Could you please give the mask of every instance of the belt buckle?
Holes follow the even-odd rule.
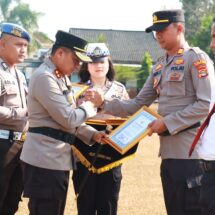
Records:
[[[14,140],[18,141],[22,139],[22,132],[13,132],[13,140]]]

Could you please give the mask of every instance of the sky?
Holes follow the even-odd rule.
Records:
[[[22,2],[29,4],[31,10],[43,13],[43,14],[39,19],[39,30],[45,33],[53,40],[55,39],[55,35],[58,29],[59,30],[69,31],[69,28],[78,28],[101,29],[128,30],[134,30],[143,31],[147,27],[152,24],[152,16],[153,12],[160,10],[167,9],[177,9],[182,7],[178,0],[105,0],[107,1],[101,0],[22,0]]]

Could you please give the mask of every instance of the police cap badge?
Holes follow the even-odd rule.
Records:
[[[93,62],[100,62],[104,60],[104,58],[110,55],[110,53],[105,43],[89,43],[87,47],[87,55],[91,58]]]

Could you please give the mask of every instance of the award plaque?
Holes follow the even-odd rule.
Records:
[[[108,143],[120,153],[123,154],[125,153],[141,140],[143,138],[149,133],[148,124],[157,119],[162,117],[160,115],[153,111],[149,108],[144,106],[138,111],[135,114],[128,118],[128,120],[123,123],[118,127],[110,133],[109,137],[104,139],[104,142]]]
[[[122,154],[115,150],[111,145],[107,144],[94,143],[94,144],[90,146],[85,143],[78,138],[77,137],[72,146],[73,152],[78,158],[83,165],[91,172],[98,174],[100,174],[107,171],[120,165],[126,161],[132,159],[135,155],[136,151],[138,147],[138,144],[136,144],[129,150],[126,153]],[[104,130],[112,132],[110,130],[115,129],[120,125],[128,119],[124,118],[120,118],[116,117],[118,118],[100,119],[90,119],[85,122],[86,124],[91,126],[100,131]],[[101,151],[97,154],[98,149]]]
[[[74,93],[75,98],[77,98],[85,91],[90,87],[87,85],[80,84],[76,83],[72,83],[71,86]]]

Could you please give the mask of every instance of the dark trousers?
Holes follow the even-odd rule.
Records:
[[[205,172],[201,181],[202,184],[201,189],[200,197],[200,201],[202,208],[202,215],[214,215],[215,213],[215,169],[212,171]],[[212,161],[212,162],[215,168],[215,161]]]
[[[78,215],[117,215],[117,205],[119,197],[119,194],[122,176],[121,170],[121,166],[112,169],[106,172],[98,174],[89,173],[88,178],[77,200]],[[74,189],[76,193],[79,191],[80,184],[82,183],[83,179],[86,175],[87,169],[80,163],[77,164],[77,170],[73,171],[73,181]]]
[[[22,174],[22,172],[19,158],[20,154],[20,150],[17,151],[8,163],[5,164],[5,161],[6,155],[8,151],[12,146],[13,148],[13,144],[11,141],[7,140],[0,140],[0,215],[14,215],[15,213],[18,209],[19,201],[21,200],[21,196],[23,191]]]
[[[173,159],[166,159],[162,160],[161,167],[161,177],[163,189],[164,197],[167,213],[169,215],[201,215],[200,198],[200,187],[194,183],[190,189],[187,182],[193,181],[195,177],[202,174],[202,170],[199,164],[199,160]]]
[[[28,207],[31,215],[63,215],[65,207],[68,187],[69,175],[69,171],[52,170],[48,169],[40,168],[23,163],[23,170],[24,192],[24,197],[29,197],[29,202]]]

